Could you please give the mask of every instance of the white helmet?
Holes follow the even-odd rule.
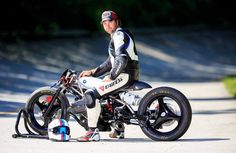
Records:
[[[53,121],[49,123],[48,128],[48,135],[50,140],[59,141],[69,141],[70,137],[70,130],[69,125],[67,121],[63,119],[53,119],[55,120],[51,120]]]

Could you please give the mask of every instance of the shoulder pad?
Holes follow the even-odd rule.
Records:
[[[113,36],[114,39],[123,39],[124,37],[124,33],[121,31],[116,31]]]

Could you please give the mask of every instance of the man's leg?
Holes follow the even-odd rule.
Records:
[[[101,95],[109,94],[109,93],[124,87],[125,86],[130,83],[129,79],[129,75],[124,73],[121,74],[114,80],[115,81],[102,83],[100,85],[96,87],[97,92]],[[125,128],[123,123],[121,122],[117,123],[114,123],[112,126],[114,130],[109,134],[109,137],[112,138],[116,138],[123,139],[124,137],[124,132]]]
[[[88,125],[89,129],[89,130],[85,135],[78,138],[77,141],[83,142],[90,141],[98,141],[100,140],[100,136],[97,128],[97,124],[99,116],[101,111],[101,107],[99,101],[100,100],[95,100],[95,107],[93,108],[87,108]]]
[[[96,99],[96,103],[94,108],[87,108],[88,125],[88,127],[91,127],[96,128],[97,126],[98,119],[100,115],[101,110],[101,106],[98,99],[97,101]]]
[[[78,141],[98,141],[100,138],[97,127],[97,123],[100,115],[101,109],[101,108],[100,104],[98,100],[94,100],[99,96],[102,96],[116,90],[121,88],[125,86],[129,81],[129,75],[127,74],[120,74],[114,81],[108,82],[102,82],[97,86],[96,86],[94,90],[90,90],[90,89],[85,92],[84,99],[86,102],[87,106],[88,122],[88,126],[90,130],[83,136],[78,138]]]

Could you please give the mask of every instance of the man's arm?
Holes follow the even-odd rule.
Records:
[[[128,61],[127,58],[127,56],[118,55],[118,57],[117,55],[114,61],[114,65],[111,70],[110,73],[110,79],[114,80],[115,79],[120,75],[126,66]]]
[[[111,68],[110,57],[108,57],[106,61],[96,68],[89,70],[82,71],[79,76],[80,78],[83,77],[92,76],[97,77],[102,75],[106,73],[107,72],[109,72]]]
[[[107,61],[104,61],[101,65],[94,69],[93,68],[94,72],[92,75],[92,76],[97,77],[102,75],[110,71],[112,67],[110,59],[110,57],[109,57],[105,60]]]

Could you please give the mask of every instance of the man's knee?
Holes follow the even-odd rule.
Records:
[[[94,108],[96,104],[95,102],[96,100],[96,95],[94,90],[87,90],[84,94],[84,99],[85,97],[87,107],[90,108]]]

